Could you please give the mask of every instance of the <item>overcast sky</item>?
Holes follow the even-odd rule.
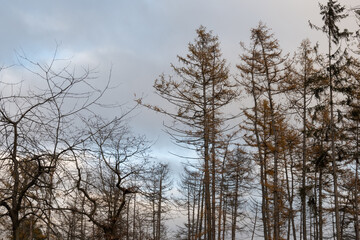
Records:
[[[78,66],[89,66],[97,69],[99,82],[106,82],[110,68],[112,68],[112,85],[120,85],[117,89],[110,92],[106,99],[115,102],[133,104],[134,94],[143,95],[147,102],[160,103],[160,99],[156,98],[152,89],[153,81],[162,73],[171,74],[170,63],[177,63],[176,56],[186,54],[187,44],[195,39],[195,30],[202,25],[219,37],[224,56],[232,68],[238,63],[240,51],[239,41],[248,42],[250,29],[257,26],[260,20],[266,23],[274,32],[285,52],[293,52],[304,38],[308,38],[313,42],[321,41],[321,35],[308,27],[308,20],[321,25],[318,2],[314,0],[173,0],[80,0],[62,0],[54,1],[45,0],[21,1],[14,0],[10,1],[1,1],[0,16],[1,41],[0,48],[0,65],[16,64],[16,51],[22,51],[35,61],[49,61],[57,45],[60,56],[68,58]],[[170,157],[167,153],[173,146],[168,144],[169,140],[162,133],[162,117],[143,108],[133,120],[133,127],[138,132],[143,132],[152,140],[158,139],[153,148],[153,153],[161,158]],[[343,0],[342,3],[349,7],[359,6],[358,0]],[[352,16],[349,21],[355,21]]]

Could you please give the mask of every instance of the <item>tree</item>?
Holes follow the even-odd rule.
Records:
[[[351,177],[350,186],[347,186],[347,191],[350,191],[351,193],[348,199],[352,199],[353,211],[353,218],[355,233],[355,239],[360,240],[359,218],[359,186],[359,139],[360,107],[360,73],[359,75],[360,64],[358,60],[352,58],[352,63],[350,67],[346,69],[347,74],[351,80],[352,90],[349,94],[350,98],[350,102],[349,102],[346,116],[345,116],[348,121],[346,125],[346,130],[348,137],[348,151],[350,154],[349,161],[350,159],[349,166],[355,166],[352,170],[351,168],[348,169],[354,173]],[[349,189],[354,188],[353,192]]]
[[[245,52],[241,57],[243,63],[239,64],[238,68],[241,72],[243,79],[242,85],[245,86],[246,91],[251,94],[254,101],[255,107],[253,108],[254,116],[247,115],[247,117],[252,118],[256,139],[256,145],[258,149],[258,155],[261,161],[260,165],[266,165],[264,156],[269,152],[273,158],[273,182],[274,206],[273,210],[274,218],[273,231],[274,239],[280,239],[280,192],[281,190],[279,182],[280,140],[280,125],[279,115],[280,106],[275,103],[275,96],[284,92],[281,85],[285,78],[285,69],[288,67],[285,65],[286,57],[281,56],[283,55],[278,42],[268,28],[264,24],[260,23],[257,28],[251,29],[251,45],[248,49],[243,45]],[[258,102],[262,102],[264,110],[268,113],[270,118],[269,135],[265,137],[269,139],[265,145],[267,149],[261,149],[263,143],[260,139],[260,134],[258,126],[262,120],[258,116]],[[263,215],[264,231],[265,239],[270,239],[270,231],[267,220],[268,218]],[[263,214],[268,211],[265,201],[267,189],[263,188]],[[261,176],[263,186],[266,185],[266,175]],[[266,173],[266,169],[262,169],[264,174]]]
[[[287,91],[286,94],[290,104],[290,109],[294,110],[297,116],[295,119],[302,124],[302,129],[298,129],[294,131],[299,131],[302,136],[302,145],[301,149],[302,153],[301,180],[300,194],[301,198],[302,232],[302,238],[306,240],[307,238],[306,194],[307,185],[306,184],[307,180],[306,178],[309,158],[308,141],[309,133],[312,128],[309,116],[309,108],[313,107],[312,100],[314,94],[312,90],[318,78],[318,70],[315,65],[316,59],[315,51],[308,39],[301,41],[301,44],[296,53],[293,66],[291,69],[291,74],[285,79],[285,83]]]
[[[179,186],[179,192],[181,193],[181,197],[177,198],[175,202],[184,213],[187,220],[184,228],[180,228],[178,234],[179,238],[189,239],[190,240],[201,239],[203,234],[200,226],[202,223],[203,203],[203,175],[202,171],[194,167],[190,166],[185,166],[184,169]]]
[[[120,240],[127,230],[126,221],[124,218],[130,200],[130,196],[140,191],[139,175],[143,174],[146,169],[144,167],[147,159],[146,152],[149,148],[144,136],[134,136],[124,122],[126,114],[121,118],[117,118],[109,122],[99,117],[94,117],[86,122],[91,136],[84,151],[77,151],[73,150],[73,157],[76,165],[75,186],[82,198],[84,198],[85,204],[81,209],[69,203],[68,209],[76,213],[84,215],[90,221],[102,232],[98,237],[108,240]]]
[[[166,194],[171,190],[172,182],[170,178],[170,172],[169,165],[165,163],[158,163],[150,167],[147,176],[145,180],[147,186],[145,190],[145,194],[150,202],[152,206],[152,219],[153,239],[156,240],[164,239],[166,236],[165,227],[163,222],[164,218],[164,214],[169,210],[166,204],[169,200]]]
[[[310,26],[325,33],[328,39],[327,67],[328,77],[329,98],[330,108],[330,121],[331,143],[331,158],[333,167],[334,191],[335,216],[336,222],[336,236],[337,240],[341,240],[341,233],[339,209],[338,196],[339,196],[338,189],[336,154],[335,139],[335,122],[336,122],[334,114],[334,91],[339,91],[342,83],[340,75],[341,73],[340,69],[343,64],[344,58],[346,54],[342,53],[338,47],[334,52],[333,49],[333,43],[337,48],[341,39],[348,38],[350,34],[347,29],[341,32],[337,24],[348,15],[344,13],[345,9],[341,4],[337,3],[337,1],[329,0],[326,5],[320,4],[320,13],[324,22],[323,27],[318,27],[310,23]]]
[[[79,117],[92,107],[103,94],[107,87],[106,85],[102,91],[93,87],[90,80],[92,76],[90,71],[85,68],[83,73],[77,76],[75,70],[70,72],[68,63],[59,61],[54,54],[54,58],[48,63],[43,64],[34,62],[23,56],[19,56],[20,67],[26,70],[26,76],[31,78],[19,83],[2,82],[3,88],[1,92],[0,115],[1,156],[0,207],[4,213],[1,217],[6,217],[11,223],[12,239],[20,240],[20,229],[22,222],[32,216],[38,219],[52,219],[44,209],[49,209],[45,196],[51,189],[51,184],[43,180],[55,172],[59,164],[69,151],[82,142],[75,122],[79,121]]]
[[[167,78],[163,75],[155,82],[154,86],[156,93],[171,104],[176,108],[175,113],[157,106],[145,105],[150,108],[156,111],[170,116],[174,121],[174,125],[166,125],[167,131],[176,143],[183,144],[187,147],[196,150],[203,161],[205,201],[206,239],[212,240],[215,239],[215,232],[216,228],[215,223],[216,218],[214,189],[215,169],[215,150],[218,139],[214,139],[220,133],[226,131],[222,124],[227,120],[222,114],[222,110],[235,99],[236,95],[235,87],[231,82],[228,75],[229,71],[225,61],[221,56],[218,39],[201,26],[197,31],[197,37],[194,43],[189,43],[188,47],[189,53],[184,57],[178,56],[178,60],[183,65],[179,67],[172,65],[173,70],[180,80],[175,80],[171,77]]]
[[[227,156],[228,160],[225,165],[225,171],[227,188],[224,195],[229,196],[230,200],[229,206],[230,208],[231,217],[230,221],[231,227],[231,239],[234,240],[236,239],[236,234],[238,230],[243,230],[238,226],[238,222],[246,215],[240,210],[244,210],[241,206],[245,206],[244,201],[245,203],[244,196],[249,192],[250,186],[250,182],[253,178],[252,177],[253,171],[252,173],[251,166],[252,162],[251,160],[242,149],[236,148]],[[224,237],[221,239],[225,239]]]

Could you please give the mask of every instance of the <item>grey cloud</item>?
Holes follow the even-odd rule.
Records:
[[[300,1],[294,0],[257,0],[253,1],[227,0],[112,0],[105,1],[87,0],[69,1],[71,0],[55,1],[36,0],[32,1],[18,1],[4,1],[0,10],[0,29],[2,29],[0,49],[0,64],[10,64],[16,61],[13,50],[23,49],[30,58],[45,60],[51,57],[56,46],[56,42],[60,43],[59,54],[69,57],[75,64],[95,66],[99,72],[99,82],[105,81],[112,65],[113,69],[112,79],[115,85],[119,85],[118,90],[112,91],[105,100],[132,103],[134,93],[146,96],[145,100],[155,103],[162,101],[153,95],[152,83],[160,73],[172,74],[170,63],[177,63],[176,56],[186,54],[187,44],[195,38],[195,30],[202,24],[219,36],[224,56],[233,67],[237,62],[240,51],[239,41],[248,42],[250,28],[255,27],[261,19],[273,30],[286,52],[295,50],[303,38],[315,36],[315,42],[319,34],[309,29],[307,21],[320,22],[319,11],[317,1],[309,0]],[[135,128],[149,134],[150,138],[155,139],[161,135],[162,117],[144,109],[138,120],[134,121]],[[345,4],[355,6],[358,2],[354,0],[343,0]],[[164,146],[169,140],[159,140]]]

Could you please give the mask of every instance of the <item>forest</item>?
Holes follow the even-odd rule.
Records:
[[[52,59],[45,63],[36,62],[25,54],[17,54],[19,64],[31,81],[11,82],[2,77],[0,99],[0,239],[25,240],[97,239],[112,240],[211,240],[260,239],[269,240],[292,239],[313,239],[360,240],[360,179],[359,175],[360,129],[360,8],[347,9],[338,1],[328,0],[326,4],[318,4],[322,23],[309,22],[309,27],[326,38],[326,44],[322,45],[305,39],[293,53],[285,53],[271,28],[262,22],[250,30],[248,43],[241,42],[237,50],[239,57],[233,73],[222,54],[219,37],[202,25],[196,31],[194,40],[187,45],[187,54],[177,57],[177,63],[171,64],[173,74],[162,73],[154,82],[152,91],[162,100],[160,104],[148,102],[146,98],[136,97],[131,104],[104,104],[102,100],[108,91],[112,91],[111,76],[99,87],[91,68],[75,68],[66,60],[57,57],[57,49]],[[152,142],[144,135],[135,133],[128,122],[142,114],[133,114],[139,109],[145,109],[165,118],[163,128],[174,144],[194,153],[196,157],[181,156],[183,168],[179,177],[172,171],[168,162],[156,161],[151,156]],[[358,31],[351,32],[343,22],[351,20],[356,24]],[[102,114],[105,108],[117,113],[110,119]],[[175,225],[170,220],[180,216],[181,222]],[[5,73],[13,68],[3,66],[0,70]],[[350,12],[356,18],[349,18]]]

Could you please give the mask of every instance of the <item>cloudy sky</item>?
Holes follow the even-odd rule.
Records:
[[[156,98],[152,89],[153,81],[162,73],[171,74],[170,63],[177,63],[176,56],[186,54],[187,44],[195,38],[195,30],[202,24],[219,37],[223,54],[232,69],[238,63],[240,51],[239,41],[248,42],[251,27],[256,27],[260,20],[266,23],[274,32],[285,52],[293,52],[304,38],[308,38],[313,42],[322,41],[321,35],[308,27],[308,20],[321,25],[321,19],[319,15],[318,1],[312,0],[176,0],[63,0],[52,1],[44,0],[22,1],[2,1],[0,12],[1,43],[0,48],[0,65],[8,65],[17,64],[15,52],[22,52],[35,61],[45,61],[50,60],[57,45],[59,56],[70,59],[77,66],[89,66],[97,70],[99,83],[105,82],[112,67],[112,84],[120,86],[108,94],[107,100],[113,102],[133,104],[134,95],[143,96],[147,102],[161,104],[161,99]],[[162,117],[142,108],[132,122],[133,127],[137,132],[144,133],[152,140],[157,140],[152,152],[160,158],[170,158],[168,152],[172,147],[169,143],[169,139],[162,134]],[[343,0],[342,3],[349,7],[359,6],[358,0]],[[348,21],[356,21],[352,15]]]

